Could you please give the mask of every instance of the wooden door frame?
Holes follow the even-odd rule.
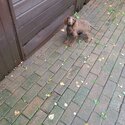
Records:
[[[14,61],[14,64],[15,66],[19,64],[21,60],[22,56],[21,51],[20,53],[20,49],[19,42],[18,42],[15,30],[12,17],[10,12],[10,8],[9,5],[8,0],[0,0],[0,18],[2,21],[2,25],[3,23],[4,30],[6,37],[8,43],[11,49],[12,53],[12,57]],[[15,49],[15,50],[13,49],[14,47]]]

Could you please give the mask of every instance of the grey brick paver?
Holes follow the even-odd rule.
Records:
[[[115,125],[116,120],[117,122],[118,112],[116,112],[116,111],[112,109],[108,109],[107,114],[106,112],[107,117],[102,123],[102,125]]]
[[[19,100],[20,100],[23,95],[24,95],[26,91],[22,88],[21,87],[19,88],[6,100],[6,104],[7,104],[11,107],[13,107],[18,101]]]
[[[69,104],[73,98],[75,94],[75,92],[71,91],[73,90],[67,89],[64,93],[60,99],[58,103],[59,106],[65,109],[68,108],[65,106],[65,102],[68,106]]]
[[[42,110],[46,113],[50,113],[50,112],[53,108],[55,105],[55,103],[56,105],[60,97],[57,93],[52,93],[52,94],[44,103],[41,107]]]
[[[22,98],[24,100],[29,103],[38,93],[41,89],[42,88],[38,85],[37,84],[33,85],[31,89],[28,91],[27,92]]]
[[[34,116],[28,124],[29,125],[41,125],[47,116],[47,114],[40,110],[34,115]]]
[[[9,111],[5,117],[9,122],[10,124],[14,122],[24,109],[25,109],[27,105],[26,101],[25,103],[22,99],[20,100],[19,100],[13,108]],[[17,111],[17,115],[16,113]]]
[[[73,122],[72,121],[75,117],[74,112],[76,115],[79,109],[79,106],[72,102],[70,104],[62,116],[61,121],[67,125],[69,125]]]
[[[87,87],[81,86],[77,93],[76,94],[73,100],[73,102],[74,102],[80,106],[82,105],[88,94],[89,93],[89,89],[85,88]]]
[[[26,80],[21,86],[22,87],[27,90],[31,88],[33,84],[35,84],[40,78],[40,76],[34,73],[33,74],[29,76]]]
[[[17,120],[12,124],[15,125],[26,125],[27,124],[29,120],[25,117],[22,115],[20,115]]]
[[[40,107],[43,102],[43,100],[38,97],[35,97],[32,101],[26,108],[23,112],[23,113],[27,118],[31,119],[32,117],[37,111]]]
[[[64,111],[63,109],[57,106],[55,106],[51,112],[50,115],[53,115],[54,113],[54,119],[50,120],[48,115],[47,119],[43,122],[45,123],[42,124],[47,125],[56,125],[58,121],[62,115]]]
[[[93,110],[95,105],[93,102],[93,100],[92,100],[88,98],[87,98],[81,107],[81,108],[78,113],[78,116],[82,119],[86,121],[88,121],[89,118],[91,113],[92,113]]]
[[[65,76],[66,72],[66,70],[65,70],[61,68],[60,68],[56,74],[52,77],[52,79],[55,83],[59,83],[64,76]]]
[[[115,90],[116,86],[116,82],[115,84],[113,81],[107,81],[106,86],[105,86],[102,94],[106,96],[111,99]]]

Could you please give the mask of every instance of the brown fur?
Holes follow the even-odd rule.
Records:
[[[68,16],[66,20],[65,18],[64,24],[68,26],[66,27],[67,35],[67,39],[64,43],[69,45],[70,47],[78,37],[80,34],[84,35],[85,37],[84,38],[86,42],[92,41],[91,40],[92,38],[90,33],[91,27],[90,23],[88,21],[79,19],[75,19],[74,17],[70,16],[69,18]]]

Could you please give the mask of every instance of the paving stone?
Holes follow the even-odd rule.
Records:
[[[21,98],[24,100],[29,103],[30,101],[31,103],[31,101],[38,93],[42,88],[38,85],[36,84],[34,85],[33,85],[31,89],[26,92],[26,94]]]
[[[71,83],[69,87],[70,89],[76,92],[77,92],[80,87],[83,83],[84,82],[84,78],[80,77],[82,76],[77,75]]]
[[[59,123],[56,125],[65,125],[61,122],[57,122]]]
[[[18,68],[14,68],[17,70],[14,70],[7,76],[9,80],[10,79],[11,81],[15,81],[17,78],[18,80],[18,78],[25,69],[21,66],[18,66]],[[12,76],[14,77],[11,77]]]
[[[117,111],[121,110],[120,109],[121,103],[122,105],[123,98],[124,98],[122,93],[115,91],[110,103],[109,107],[114,110]]]
[[[28,69],[23,72],[22,73],[21,75],[26,78],[30,77],[33,73],[35,71],[39,69],[39,66],[35,64],[32,64],[30,65],[23,66],[23,67]]]
[[[90,90],[93,86],[93,85],[97,83],[96,82],[97,76],[95,74],[91,73],[89,73],[87,77],[86,78],[86,79],[83,84],[83,86],[84,86]]]
[[[47,49],[39,58],[43,60],[48,57],[57,50],[58,47],[56,45],[52,44],[51,45],[48,49],[47,47]]]
[[[7,104],[3,103],[0,107],[0,119],[5,116],[10,109],[10,108]]]
[[[5,117],[9,122],[11,124],[14,122],[24,109],[25,109],[27,105],[26,101],[25,103],[22,99],[20,100],[19,100],[13,108],[9,111]],[[17,111],[17,115],[16,113]]]
[[[100,86],[96,84],[94,84],[94,85],[90,92],[88,96],[90,99],[98,99],[101,94],[103,88]]]
[[[1,92],[0,93],[0,106],[11,94],[12,93],[8,90],[6,89]]]
[[[63,66],[62,67],[63,69],[67,71],[70,70],[70,69],[74,63],[76,61],[74,59],[70,58],[68,58],[65,62]]]
[[[122,77],[121,76],[117,85],[116,90],[117,91],[120,93],[123,93],[125,89],[125,83],[124,85],[125,81],[125,78]]]
[[[110,100],[108,97],[101,95],[100,99],[99,100],[99,104],[97,104],[94,110],[96,113],[101,114],[101,113],[106,111],[108,107]]]
[[[57,106],[55,106],[51,112],[50,115],[54,114],[54,119],[53,120],[49,119],[49,115],[47,118],[44,122],[43,124],[46,125],[56,125],[58,121],[61,117],[64,111],[63,109]]]
[[[78,117],[74,117],[76,118],[74,119],[72,125],[84,125],[85,123],[85,121],[84,121]]]
[[[22,115],[20,115],[17,120],[12,124],[15,125],[26,125],[28,123],[28,119]]]
[[[125,109],[125,104],[123,104],[121,108],[120,113],[118,118],[118,122],[120,125],[124,125],[125,121],[125,115],[124,117]]]
[[[53,52],[49,57],[47,60],[47,62],[49,62],[51,64],[55,63],[56,60],[59,59],[60,55],[61,54],[57,52]]]
[[[51,97],[51,94],[56,86],[55,82],[51,81],[50,82],[46,84],[43,88],[38,94],[38,96],[45,100],[46,99],[49,97],[47,95],[49,94]]]
[[[80,73],[78,73],[81,77],[86,78],[89,73],[91,69],[90,65],[86,64],[84,64],[80,71],[78,72]]]
[[[67,72],[66,76],[67,78],[73,80],[71,79],[75,79],[74,78],[77,74],[79,72],[80,68],[74,65],[73,65],[69,71]]]
[[[23,95],[24,95],[26,91],[22,88],[21,87],[19,88],[6,100],[6,104],[7,104],[11,107],[13,107],[18,101],[19,100],[20,100]]]
[[[98,57],[97,55],[92,53],[88,59],[87,60],[87,64],[91,65],[92,66],[93,66]]]
[[[83,51],[79,49],[75,49],[75,50],[71,55],[70,57],[74,59],[75,60],[79,57],[82,52]]]
[[[12,94],[15,90],[15,87],[17,87],[15,83],[6,78],[5,79],[1,81],[0,86],[0,92],[4,90],[5,89],[9,90]]]
[[[66,70],[65,70],[61,68],[62,69],[59,69],[57,73],[54,75],[52,79],[55,83],[59,83],[64,76],[65,76],[66,72]]]
[[[66,108],[65,104],[65,102],[68,106],[69,104],[73,98],[75,94],[75,92],[71,91],[73,90],[67,89],[62,96],[58,102],[58,105],[63,108],[66,109],[67,107]]]
[[[125,77],[125,68],[124,66],[121,76],[124,77]]]
[[[101,44],[97,44],[97,45],[93,52],[95,54],[100,55],[100,54],[104,48],[105,46]],[[101,43],[101,42],[100,41],[100,43]]]
[[[55,74],[50,71],[48,71],[40,78],[44,81],[49,81],[54,75]]]
[[[41,125],[47,116],[47,114],[40,110],[34,115],[34,116],[28,124],[29,125]]]
[[[65,46],[60,46],[62,47],[57,47],[59,48],[55,51],[61,54],[63,54],[65,52],[66,48]]]
[[[42,111],[43,111],[48,114],[49,113],[50,113],[53,108],[57,103],[60,97],[57,93],[52,93],[52,94],[44,103],[41,107]]]
[[[88,120],[88,124],[92,125],[90,124],[97,125],[101,125],[102,121],[102,120],[98,114],[94,112],[91,114],[89,121]]]
[[[59,59],[63,61],[66,61],[68,59],[72,52],[71,52],[67,50],[60,56],[60,58]]]
[[[65,76],[61,81],[60,84],[58,84],[54,90],[54,91],[60,95],[62,95],[66,89],[67,89],[71,82],[71,79],[69,79]],[[61,85],[61,83],[64,83],[64,85]]]
[[[84,64],[84,63],[86,60],[84,56],[82,55],[80,55],[74,64],[76,66],[80,67],[81,68]]]
[[[35,84],[40,78],[40,76],[35,73],[32,74],[32,75],[27,78],[25,82],[21,85],[23,88],[27,90],[31,88],[33,84]]]
[[[35,97],[32,101],[23,112],[23,113],[27,118],[31,119],[32,117],[37,111],[40,107],[43,102],[43,100],[37,97]]]
[[[45,61],[41,67],[37,70],[36,69],[35,73],[41,76],[53,65]]]
[[[95,105],[93,102],[93,100],[92,100],[88,98],[87,98],[81,107],[81,109],[79,111],[78,116],[82,119],[86,121],[88,121],[89,118],[91,113],[92,113],[93,109],[94,109]]]
[[[108,79],[109,75],[110,74],[103,72],[105,71],[101,71],[96,81],[96,83],[100,85],[101,86],[105,86],[106,83]]]
[[[9,123],[6,119],[2,119],[1,121],[0,119],[0,125],[9,125]]]
[[[115,82],[118,82],[120,76],[124,65],[124,60],[120,58],[119,58],[116,63],[112,71],[111,75],[109,79]]]
[[[84,50],[82,54],[86,57],[90,56],[90,55],[94,49],[96,45],[94,44],[90,44],[92,45],[87,46],[85,50]],[[93,42],[93,41],[92,40],[92,42]]]
[[[105,87],[103,91],[103,95],[104,95],[110,98],[111,100],[112,97],[116,87],[116,83],[115,83],[112,81],[108,80]]]
[[[107,114],[106,113],[107,117],[102,123],[102,125],[114,125],[116,122],[118,116],[118,112],[116,112],[116,111],[112,109],[108,109]]]
[[[101,70],[103,65],[103,66],[106,60],[108,58],[109,54],[111,51],[113,47],[111,45],[109,45],[104,49],[104,51],[101,53],[101,55],[99,56],[99,58],[98,58],[99,60],[98,61],[96,61],[96,63],[94,65],[91,71],[92,73],[99,75],[100,72]],[[105,58],[103,59],[103,58]],[[101,59],[101,60],[100,60]]]
[[[70,104],[64,113],[61,118],[61,121],[67,125],[70,125],[75,117],[74,112],[76,115],[79,109],[79,106],[72,102]]]
[[[83,86],[82,85],[76,94],[73,100],[73,102],[74,102],[80,106],[82,105],[87,96],[89,92],[89,89],[88,89]]]
[[[63,61],[57,60],[54,64],[49,70],[54,73],[55,73],[62,67]]]

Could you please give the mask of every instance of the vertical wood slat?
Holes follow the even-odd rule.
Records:
[[[19,54],[17,46],[17,42],[15,36],[14,30],[13,28],[13,24],[10,12],[9,7],[7,0],[1,1],[3,0],[0,0],[0,14],[1,20],[3,25],[6,38],[8,43],[10,47],[10,51],[13,59],[13,63],[16,65],[19,64],[20,61]]]
[[[16,66],[20,63],[21,59],[20,58],[15,35],[13,24],[9,8],[7,1],[8,0],[0,0],[0,80],[6,75]]]

